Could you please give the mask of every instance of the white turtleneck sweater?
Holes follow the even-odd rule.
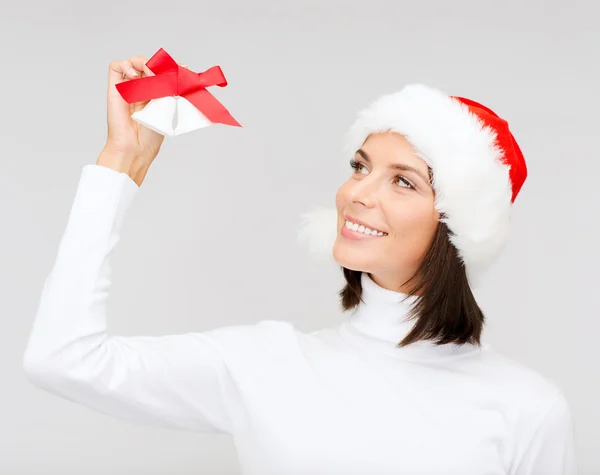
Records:
[[[24,367],[30,380],[40,388],[103,413],[132,422],[193,431],[231,434],[244,475],[392,475],[573,475],[577,473],[570,406],[556,383],[493,349],[488,345],[436,345],[421,341],[404,348],[395,347],[414,323],[403,321],[411,301],[399,302],[403,295],[378,286],[366,273],[362,273],[363,302],[343,323],[309,333],[299,331],[288,321],[262,320],[254,324],[225,326],[202,332],[173,335],[125,337],[107,335],[106,301],[111,283],[109,254],[119,240],[125,214],[139,189],[128,175],[94,164],[84,166],[54,266],[46,280],[24,357]]]

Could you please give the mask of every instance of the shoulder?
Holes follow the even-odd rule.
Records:
[[[200,333],[203,337],[211,342],[225,356],[232,358],[236,356],[247,359],[266,358],[271,358],[275,356],[283,357],[287,354],[293,353],[297,347],[299,338],[302,333],[290,322],[281,320],[264,319],[254,323],[234,324],[214,328]]]
[[[530,438],[537,433],[539,437],[544,437],[543,433],[560,433],[571,429],[571,408],[563,389],[555,379],[523,363],[496,350],[488,352],[487,357],[489,363],[488,367],[492,369],[492,383],[494,391],[498,392],[509,404],[517,432],[523,435],[527,434]]]
[[[512,395],[516,400],[526,404],[538,405],[542,403],[550,404],[557,396],[561,390],[559,384],[551,377],[518,360],[503,353],[496,349],[492,348],[486,354],[484,358],[487,363],[486,366],[490,373],[494,385],[500,390],[508,395]]]
[[[306,341],[312,341],[310,334],[299,330],[291,322],[280,320],[261,320],[255,323],[226,325],[200,333],[201,337],[210,342],[220,355],[220,359],[238,385],[238,389],[245,394],[252,394],[258,389],[263,397],[265,388],[271,388],[271,394],[277,394],[276,387],[296,385],[301,375],[310,375],[312,371],[310,361],[318,356],[311,347],[307,351]]]
[[[280,320],[265,319],[252,323],[230,324],[207,330],[202,334],[216,341],[227,343],[248,344],[252,345],[276,338],[287,338],[294,337],[298,331],[291,322]]]
[[[313,331],[303,331],[291,322],[282,320],[264,319],[254,323],[226,325],[202,332],[200,335],[220,351],[224,359],[233,365],[237,362],[241,365],[259,364],[265,367],[271,365],[275,366],[305,364],[310,361],[331,357],[333,353],[340,353],[336,343],[335,332],[330,328],[325,328]]]

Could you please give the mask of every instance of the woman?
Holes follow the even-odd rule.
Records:
[[[302,233],[316,252],[325,248],[342,267],[347,284],[340,294],[344,310],[354,310],[342,324],[305,334],[286,321],[262,320],[254,324],[225,326],[204,332],[154,337],[107,336],[106,300],[110,283],[110,253],[119,240],[125,215],[161,146],[163,136],[130,120],[131,113],[145,105],[124,103],[114,84],[150,73],[142,56],[110,64],[108,95],[108,138],[96,164],[85,165],[53,269],[47,279],[23,361],[29,378],[38,387],[106,414],[139,423],[203,432],[226,433],[233,436],[243,474],[437,474],[575,475],[576,469],[571,413],[563,393],[554,382],[495,351],[481,339],[484,317],[469,287],[499,253],[507,236],[509,209],[526,177],[525,161],[505,121],[485,107],[467,99],[450,97],[426,86],[414,85],[377,100],[361,113],[348,135],[349,178],[337,192],[335,213],[323,209],[306,215]]]

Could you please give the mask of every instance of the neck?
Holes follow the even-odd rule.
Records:
[[[390,290],[398,294],[406,296],[410,291],[410,286],[406,283],[408,279],[406,276],[401,276],[404,278],[399,279],[397,273],[393,274],[388,274],[379,272],[375,275],[371,273],[363,272],[363,274],[367,274],[370,279],[374,282],[380,287],[385,289]]]
[[[351,316],[350,321],[355,327],[369,335],[378,339],[397,343],[408,334],[413,327],[415,321],[407,319],[411,307],[417,298],[408,294],[387,289],[376,283],[368,273],[363,272],[361,276],[362,292],[362,301]]]

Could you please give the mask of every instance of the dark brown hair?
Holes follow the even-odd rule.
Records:
[[[451,232],[445,223],[440,219],[431,244],[415,274],[406,282],[409,286],[408,296],[417,296],[407,318],[416,320],[412,330],[397,346],[403,347],[419,340],[432,340],[439,345],[449,343],[470,343],[481,346],[480,338],[485,320],[484,314],[478,305],[469,286],[464,265],[450,240]],[[339,293],[342,309],[346,312],[356,307],[362,299],[361,271],[350,270],[342,266],[346,284]]]

